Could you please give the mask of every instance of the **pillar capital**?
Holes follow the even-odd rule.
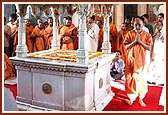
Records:
[[[29,5],[25,4],[15,4],[17,10],[17,14],[21,17],[24,17],[26,15],[27,7]]]

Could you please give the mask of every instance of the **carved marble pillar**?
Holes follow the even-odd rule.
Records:
[[[109,41],[109,37],[110,39],[109,34],[109,25],[110,27],[109,22],[109,15],[105,15],[104,18],[104,33],[102,47],[102,52],[106,54],[111,53],[111,43]]]
[[[26,38],[25,26],[24,19],[25,14],[26,16],[26,11],[27,5],[21,4],[14,4],[16,5],[17,13],[19,17],[19,21],[18,34],[18,44],[16,48],[16,56],[19,57],[26,57],[27,55],[28,49],[27,51]]]
[[[104,18],[104,33],[102,47],[102,51],[104,54],[108,54],[111,53],[111,43],[108,41],[110,41],[109,38],[110,40],[109,32],[110,28],[108,27],[110,26],[109,23],[109,16],[113,15],[113,5],[111,4],[101,4],[100,7],[101,11],[100,12],[101,16],[102,14]]]
[[[54,48],[59,49],[60,49],[60,42],[58,38],[58,25],[59,15],[57,11],[57,8],[51,7],[51,9],[53,20],[53,38],[51,46],[52,49],[56,49]]]
[[[87,8],[87,4],[79,4],[79,35],[78,33],[79,37],[79,47],[77,51],[77,62],[80,64],[87,64],[89,59],[88,54],[88,47],[87,45],[88,41],[87,43],[86,32],[86,22]]]

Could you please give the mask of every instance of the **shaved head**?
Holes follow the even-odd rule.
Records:
[[[138,18],[135,18],[134,21],[134,28],[139,34],[142,30],[143,25],[144,25],[142,20]]]

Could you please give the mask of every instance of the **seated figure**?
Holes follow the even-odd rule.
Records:
[[[117,50],[115,54],[116,54],[114,59],[112,61],[110,65],[110,73],[111,77],[115,80],[119,80],[123,77],[124,73],[124,67],[125,65],[123,59],[121,57],[121,51],[119,50]]]

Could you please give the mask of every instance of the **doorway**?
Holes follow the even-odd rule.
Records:
[[[124,17],[129,16],[134,17],[132,16],[137,16],[137,4],[124,4]]]

